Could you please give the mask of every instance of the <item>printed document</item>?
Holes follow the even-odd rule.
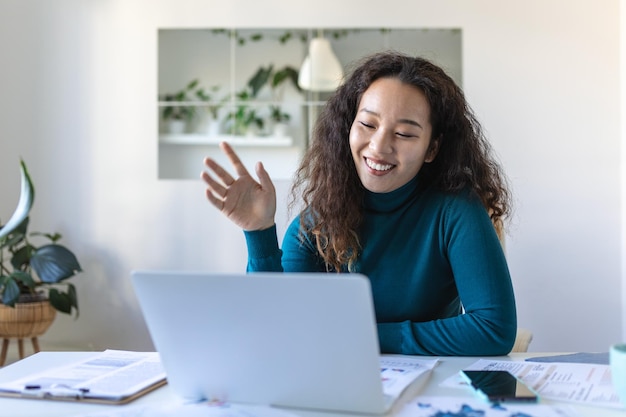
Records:
[[[504,361],[481,359],[465,369],[472,370],[506,370],[518,377],[531,387],[543,398],[560,401],[566,401],[590,405],[617,408],[622,408],[619,398],[612,385],[609,365],[597,364],[547,362]]]
[[[0,394],[32,398],[88,400],[100,400],[106,402],[123,402],[129,400],[154,387],[162,385],[165,381],[166,375],[157,352],[140,352],[113,350],[107,350],[86,359],[60,367],[50,369],[40,373],[32,374],[16,380],[0,384]]]
[[[516,416],[523,417],[578,417],[578,414],[570,407],[561,405],[557,406],[542,404],[525,404],[505,403],[494,405],[478,399],[454,397],[435,396],[433,397],[420,397],[405,405],[394,417],[508,417]]]
[[[404,356],[382,355],[380,359],[381,373],[384,394],[391,397],[396,400],[401,396],[408,386],[432,370],[438,362],[438,359],[421,359],[413,357]]]

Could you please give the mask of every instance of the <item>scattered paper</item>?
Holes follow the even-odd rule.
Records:
[[[237,405],[226,403],[202,402],[186,403],[171,404],[126,406],[122,408],[116,407],[106,411],[89,414],[83,417],[195,417],[299,417],[296,415],[283,410],[267,406],[247,405]]]
[[[381,373],[384,394],[396,399],[403,393],[405,389],[415,381],[432,370],[438,364],[438,359],[420,359],[412,357],[402,356],[382,355],[380,359]]]
[[[434,397],[421,397],[406,404],[394,417],[499,417],[576,417],[579,415],[569,407],[565,406],[556,406],[541,404],[491,404],[477,399],[454,397]]]
[[[620,408],[624,407],[615,391],[611,381],[610,366],[599,364],[561,363],[510,361],[504,361],[481,359],[465,369],[472,370],[506,370],[518,377],[537,392],[541,398],[559,401],[572,402],[594,406]],[[442,385],[451,386],[455,385],[460,386],[468,384],[460,382],[460,376],[455,376],[443,382]]]
[[[81,399],[99,399],[115,401],[134,395],[165,380],[166,375],[157,352],[141,352],[114,350],[107,350],[83,360],[63,366],[46,370],[42,372],[29,375],[0,385],[0,392],[13,393],[28,397],[53,398],[57,397]]]

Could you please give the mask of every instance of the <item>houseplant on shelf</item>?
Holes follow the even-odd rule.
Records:
[[[287,129],[287,125],[290,119],[290,114],[283,111],[279,105],[270,105],[270,118],[273,123],[273,132],[274,136],[278,137],[282,137],[286,135]]]
[[[185,132],[188,123],[192,120],[195,113],[195,107],[183,104],[184,102],[191,101],[191,95],[195,92],[199,82],[196,78],[187,84],[184,88],[177,92],[172,94],[165,94],[158,98],[163,102],[174,102],[177,104],[167,105],[163,106],[162,113],[162,117],[163,121],[166,125],[166,129],[168,133],[176,134],[180,134]]]
[[[219,111],[224,104],[228,101],[229,97],[227,96],[217,100],[216,96],[221,87],[220,85],[214,85],[205,90],[203,87],[198,87],[194,94],[199,101],[207,103],[204,107],[206,111],[199,114],[200,118],[198,121],[196,129],[200,133],[205,133],[211,136],[218,136],[220,127],[219,116]]]
[[[57,233],[52,234],[32,232],[28,234],[29,214],[34,201],[34,187],[25,163],[20,161],[22,186],[19,203],[15,211],[7,223],[0,227],[0,338],[35,338],[46,331],[54,319],[57,311],[78,317],[79,312],[76,291],[74,285],[66,280],[72,277],[82,270],[76,257],[69,249],[57,243],[61,236]],[[36,245],[34,241],[42,239],[44,243]]]
[[[283,110],[281,106],[283,99],[283,92],[287,81],[291,81],[291,84],[296,88],[298,92],[302,91],[297,82],[299,73],[296,69],[290,66],[286,66],[278,70],[273,71],[268,81],[271,89],[272,97],[274,104],[270,105],[270,119],[273,125],[273,135],[279,137],[285,136],[287,131],[287,126],[290,119],[291,115]],[[270,72],[272,69],[270,66]]]
[[[286,66],[276,71],[271,63],[268,67],[260,66],[248,81],[242,90],[235,94],[235,109],[227,115],[227,119],[230,123],[230,131],[235,135],[257,134],[262,131],[265,126],[265,121],[256,108],[249,104],[258,99],[260,92],[265,88],[269,88],[271,93],[270,120],[275,123],[279,122],[284,123],[289,120],[290,115],[281,110],[280,104],[282,101],[282,88],[289,79],[300,92],[300,89],[297,84],[298,71],[292,67]]]

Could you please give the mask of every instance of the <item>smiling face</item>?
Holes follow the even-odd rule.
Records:
[[[430,107],[422,91],[411,85],[403,83],[396,78],[380,78],[372,83],[362,96],[357,109],[357,113],[350,130],[350,148],[360,180],[367,190],[378,193],[386,193],[399,188],[414,178],[425,162],[431,162],[437,154],[437,143],[431,144],[432,127],[430,123]]]

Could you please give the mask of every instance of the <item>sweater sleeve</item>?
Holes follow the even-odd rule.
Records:
[[[453,317],[422,322],[379,323],[378,328],[381,351],[391,353],[434,355],[503,355],[509,353],[514,343],[517,328],[515,300],[509,271],[502,248],[490,219],[478,199],[462,199],[462,204],[454,203],[444,212],[439,230],[440,252],[448,259],[463,308],[464,313]]]
[[[314,244],[307,236],[301,234],[299,215],[290,224],[284,236],[281,250],[278,243],[276,227],[260,231],[244,231],[248,250],[248,257],[247,272],[327,272]]]
[[[279,272],[283,271],[281,262],[282,252],[279,248],[276,227],[275,225],[270,228],[258,231],[244,231],[248,252],[248,257],[247,272]]]

